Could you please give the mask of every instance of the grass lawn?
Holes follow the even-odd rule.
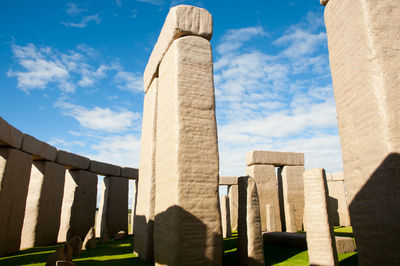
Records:
[[[154,264],[144,262],[138,258],[132,253],[133,247],[133,236],[129,236],[127,239],[116,241],[112,240],[107,244],[101,244],[97,243],[97,249],[85,251],[79,256],[74,257],[74,261],[79,265],[152,265]],[[263,247],[266,261],[266,265],[308,265],[308,255],[307,250],[286,247],[274,245],[267,245]],[[0,265],[44,265],[49,255],[62,245],[59,245],[45,247],[33,248],[21,251],[11,256],[0,258]],[[225,250],[224,265],[237,265],[237,254],[236,250],[237,240],[237,232],[230,238],[224,239],[224,248]],[[345,266],[358,265],[357,253],[339,254],[340,265]],[[335,234],[341,236],[353,236],[351,227],[335,227]]]

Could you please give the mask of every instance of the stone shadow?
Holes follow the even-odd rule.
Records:
[[[328,214],[329,222],[332,226],[336,225],[340,225],[339,215],[338,208],[338,200],[335,198],[328,196]]]

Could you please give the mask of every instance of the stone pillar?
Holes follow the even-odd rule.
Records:
[[[304,166],[284,166],[281,173],[282,178],[282,182],[285,214],[286,230],[288,232],[295,232],[303,230],[303,219],[304,199],[303,178]]]
[[[75,236],[79,236],[83,240],[90,229],[90,228],[94,226],[95,218],[97,194],[97,175],[94,173],[82,170],[68,170],[65,175],[64,196],[62,204],[61,221],[58,237],[58,242],[63,242]]]
[[[25,215],[21,240],[21,249],[27,249],[25,248],[44,246],[56,244],[57,240],[60,223],[61,210],[63,198],[65,175],[65,167],[61,165],[48,161],[34,161],[31,170],[29,188],[26,204]]]
[[[222,232],[223,238],[227,238],[232,236],[232,232],[230,218],[230,212],[229,203],[230,201],[228,196],[224,195],[220,195],[220,202],[221,216],[222,228]]]
[[[306,224],[307,231],[306,233],[309,261],[309,265],[338,265],[338,260],[333,228],[329,223],[328,212],[328,200],[326,178],[324,169],[313,169],[304,171],[304,192]]]
[[[238,259],[239,265],[264,265],[263,237],[262,236],[261,224],[260,207],[256,183],[253,178],[247,176],[245,177],[239,177],[238,182],[239,193],[238,234],[238,245],[237,243]]]
[[[136,210],[137,204],[136,206],[137,198],[137,193],[138,189],[137,184],[138,186],[138,182],[137,180],[133,180],[133,188],[132,193],[131,212],[131,231],[133,234],[134,230],[134,225]]]
[[[266,227],[267,231],[268,232],[272,232],[279,231],[276,225],[275,208],[273,205],[269,204],[267,204],[266,207],[267,229]]]
[[[27,195],[28,193],[29,180],[32,161],[32,156],[12,148],[8,148],[0,147],[0,256],[2,256],[18,251],[20,247],[21,239],[21,233],[23,225]]]
[[[100,237],[107,229],[107,233],[110,237],[114,237],[119,231],[125,231],[127,234],[128,226],[128,202],[129,184],[129,180],[126,178],[108,176],[103,179],[103,192],[102,196],[104,199],[100,201],[97,224],[98,232],[100,232]]]
[[[344,178],[343,173],[336,173],[332,174],[327,174],[327,182],[329,198],[329,216],[331,220],[331,224],[334,225],[346,226],[350,226],[350,219],[347,205],[346,194],[344,183]]]
[[[348,195],[350,215],[358,251],[360,265],[394,265],[400,263],[400,235],[392,232],[400,232],[400,225],[398,221],[400,216],[400,137],[399,133],[400,123],[400,77],[399,73],[400,49],[399,39],[400,25],[400,2],[389,0],[366,0],[348,1],[330,0],[325,7],[325,20],[328,38],[331,71],[337,109],[338,127],[342,146],[344,174]]]
[[[230,218],[232,231],[237,231],[238,211],[238,185],[231,185],[230,187],[229,185],[228,197],[229,195],[230,211]]]
[[[156,264],[181,265],[221,265],[223,251],[221,225],[218,194],[219,178],[219,162],[215,108],[211,47],[209,41],[203,37],[193,36],[185,36],[175,40],[169,48],[162,61],[159,68],[159,84],[156,163],[156,200],[154,232],[154,248]]]

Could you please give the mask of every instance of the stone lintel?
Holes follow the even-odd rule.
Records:
[[[254,164],[274,165],[275,167],[288,166],[304,166],[304,153],[286,152],[264,151],[251,151],[246,154],[246,162],[247,166],[256,165]]]
[[[138,169],[134,168],[126,167],[121,167],[121,172],[120,176],[125,178],[132,179],[138,179]]]
[[[334,173],[326,174],[326,177],[328,182],[339,181],[344,181],[344,177],[343,172],[338,172]]]
[[[219,179],[219,185],[237,185],[238,183],[238,177],[230,176],[220,176]]]
[[[56,162],[63,165],[68,169],[80,169],[85,170],[89,168],[90,161],[88,158],[81,156],[65,151],[61,150],[58,150],[57,153]]]
[[[108,176],[114,176],[119,177],[121,173],[121,167],[114,165],[106,163],[93,160],[90,160],[90,165],[88,170],[91,172],[93,172],[99,175]]]
[[[158,76],[158,69],[162,59],[170,46],[175,39],[187,35],[194,35],[203,37],[210,40],[212,36],[212,16],[208,11],[202,8],[186,5],[179,5],[170,9],[156,44],[152,52],[144,72],[144,90],[146,93],[154,77]]]
[[[20,149],[22,144],[23,134],[22,132],[12,126],[8,123],[1,117],[0,118],[0,146],[9,146],[13,147],[17,149]]]
[[[32,155],[34,160],[40,160],[55,161],[55,160],[57,156],[57,149],[54,147],[44,142],[37,139],[30,135],[24,133],[21,150]]]

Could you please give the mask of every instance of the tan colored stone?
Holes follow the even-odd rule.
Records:
[[[237,185],[237,183],[238,177],[232,177],[224,176],[220,176],[219,179],[219,185],[229,185],[227,186],[233,185]]]
[[[68,243],[71,247],[73,251],[73,256],[76,256],[81,254],[82,252],[82,242],[80,237],[79,236],[75,236],[70,239],[69,239]]]
[[[185,36],[174,41],[163,58],[159,70],[159,83],[156,164],[156,197],[154,229],[154,250],[156,263],[172,265],[221,265],[223,251],[221,225],[218,194],[219,173],[219,163],[213,79],[213,68],[210,42],[201,37],[193,36]]]
[[[35,160],[42,160],[55,161],[57,154],[57,149],[54,147],[31,136],[27,134],[24,134],[22,143],[21,150],[32,155]]]
[[[304,201],[303,176],[304,170],[304,166],[284,166],[281,173],[282,179],[283,198],[284,198],[285,213],[286,231],[289,232],[295,232],[303,230],[302,221],[303,223]],[[290,208],[293,208],[293,212],[291,212]]]
[[[247,176],[245,177],[239,177],[238,181],[239,195],[239,206],[238,229],[238,245],[237,243],[238,259],[239,265],[264,265],[264,261],[263,240],[261,226],[260,206],[258,197],[257,186],[253,178]]]
[[[344,177],[343,172],[338,172],[336,173],[327,173],[326,175],[328,183],[330,181],[344,181]]]
[[[134,168],[126,167],[121,167],[121,177],[125,177],[131,179],[138,179],[138,169]]]
[[[347,205],[346,194],[345,190],[344,181],[328,181],[327,184],[328,188],[329,200],[329,214],[331,225],[350,226],[350,218],[348,209]]]
[[[88,158],[84,157],[71,153],[62,150],[58,150],[57,152],[56,163],[58,163],[62,165],[65,165],[67,169],[80,169],[85,170],[89,168],[90,161]]]
[[[251,151],[246,154],[246,162],[247,166],[262,164],[263,165],[272,165],[277,167],[284,166],[304,166],[304,153],[285,152],[265,151]]]
[[[26,202],[28,191],[29,181],[32,159],[30,155],[12,148],[0,148],[0,256],[16,252],[20,249],[21,234],[24,218]]]
[[[119,231],[119,232],[115,234],[114,239],[116,240],[120,240],[125,239],[127,235],[126,231]]]
[[[325,172],[324,169],[313,169],[311,170],[306,170],[303,175],[304,181],[304,192],[305,208],[307,235],[307,241],[309,260],[309,265],[338,265],[338,260],[332,225],[330,227],[328,216],[328,196]]]
[[[260,206],[264,206],[261,209],[261,217],[262,231],[267,231],[267,221],[266,210],[265,205],[270,204],[275,206],[279,206],[278,187],[278,182],[277,177],[275,171],[275,167],[271,165],[253,165],[247,167],[246,174],[253,178],[257,184],[258,198],[259,196]],[[279,208],[275,208],[275,228],[280,231],[281,226],[281,222],[280,217]]]
[[[92,227],[87,234],[82,245],[82,250],[88,250],[96,248],[96,244],[95,231],[94,227]]]
[[[34,161],[31,169],[30,180],[25,212],[24,221],[21,237],[21,249],[43,246],[52,245],[57,243],[57,239],[60,222],[61,211],[63,198],[65,175],[65,167],[55,163],[47,161]]]
[[[335,236],[336,247],[338,254],[355,252],[356,250],[356,249],[353,238],[349,237],[347,237]]]
[[[237,231],[238,215],[238,185],[230,185],[229,188],[228,192],[230,207],[230,215],[231,225],[232,231]]]
[[[110,176],[120,176],[121,172],[121,167],[114,165],[102,162],[94,161],[95,160],[90,160],[89,171],[92,172],[93,172],[99,175]]]
[[[22,144],[23,134],[22,132],[12,126],[8,123],[1,117],[0,118],[0,146],[9,146],[13,147],[17,149],[20,149]]]
[[[133,180],[134,183],[132,187],[132,195],[131,210],[131,214],[130,218],[131,224],[131,233],[135,232],[134,231],[134,223],[136,211],[137,194],[138,188],[137,189],[138,183],[138,181],[137,180]]]
[[[230,218],[229,199],[229,197],[225,195],[220,195],[220,204],[221,214],[222,232],[223,238],[228,238],[232,236],[232,232]]]
[[[202,8],[186,5],[179,5],[170,9],[156,44],[152,52],[145,70],[144,73],[144,90],[146,93],[153,79],[158,76],[157,73],[161,62],[165,54],[174,40],[186,35],[198,35],[210,40],[212,36],[212,16],[208,11]]]
[[[276,213],[274,205],[270,204],[267,204],[266,207],[266,226],[267,224],[266,231],[269,232],[280,231],[276,225]]]

